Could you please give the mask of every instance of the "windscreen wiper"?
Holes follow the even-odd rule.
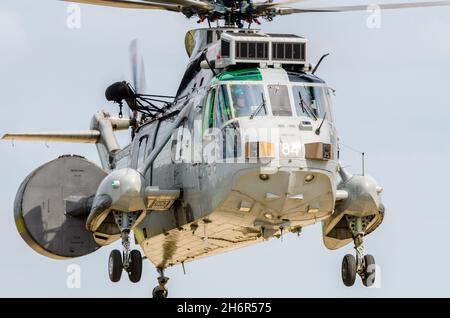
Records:
[[[315,134],[318,135],[320,135],[320,132],[324,122],[326,118],[327,113],[325,112],[321,123],[319,127],[315,130]]]
[[[299,91],[300,105],[302,108],[302,110],[304,110],[306,109],[308,114],[312,116],[315,120],[318,120],[317,116],[315,115],[313,110],[310,105],[307,104],[304,100],[300,92]]]
[[[253,119],[260,111],[263,108],[263,106],[267,114],[267,112],[266,105],[264,95],[265,94],[261,93],[262,98],[262,102],[261,103],[255,111],[251,114],[250,119]]]

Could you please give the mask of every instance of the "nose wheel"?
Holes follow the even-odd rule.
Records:
[[[128,213],[114,212],[115,219],[121,231],[123,251],[115,250],[111,251],[108,263],[108,271],[109,277],[112,282],[117,282],[121,280],[122,271],[127,271],[130,282],[136,283],[140,281],[142,274],[142,256],[139,250],[130,250],[130,245],[129,238],[130,230],[137,217],[132,213]]]
[[[363,285],[367,287],[372,287],[375,281],[376,267],[375,258],[371,255],[364,255],[363,237],[364,237],[366,228],[370,221],[370,217],[360,218],[362,217],[346,216],[349,227],[353,234],[356,253],[356,257],[350,254],[345,255],[342,262],[341,272],[342,280],[345,286],[350,287],[354,285],[357,274],[361,277]]]
[[[152,292],[153,298],[167,298],[168,296],[168,291],[166,287],[165,287],[169,279],[169,278],[164,276],[164,270],[159,268],[157,269],[160,276],[158,278],[158,286],[155,287]]]

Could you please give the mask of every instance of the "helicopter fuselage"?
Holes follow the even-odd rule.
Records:
[[[142,110],[142,118],[116,118],[103,111],[96,113],[88,131],[5,135],[6,139],[71,141],[96,143],[103,169],[78,157],[61,157],[37,169],[23,183],[16,197],[15,216],[18,229],[25,241],[37,252],[52,258],[69,258],[88,254],[121,238],[124,249],[123,260],[112,252],[111,262],[123,262],[123,266],[111,265],[110,278],[116,282],[123,267],[134,282],[140,278],[130,266],[138,261],[130,254],[129,233],[133,231],[135,239],[151,262],[160,269],[281,236],[288,232],[300,234],[303,227],[322,221],[324,244],[328,249],[337,249],[357,239],[360,245],[363,236],[370,233],[382,222],[384,211],[380,196],[382,189],[370,176],[352,176],[339,164],[339,144],[331,104],[332,89],[312,72],[307,62],[306,39],[294,35],[264,34],[256,30],[224,29],[191,30],[186,37],[186,49],[190,60],[173,102],[160,109],[139,106],[138,95],[127,83],[117,83],[108,88],[106,97],[122,105],[121,100],[126,100],[134,114]],[[132,142],[121,150],[113,131],[132,128]],[[358,271],[364,276],[364,262],[359,259]]]
[[[335,207],[339,165],[337,135],[331,113],[329,90],[322,80],[306,74],[289,74],[282,68],[256,69],[223,73],[207,81],[210,70],[203,70],[186,89],[191,97],[182,102],[189,110],[183,125],[174,130],[173,138],[168,141],[145,176],[146,185],[169,189],[178,188],[182,190],[182,196],[170,211],[151,212],[135,229],[137,239],[149,259],[160,268],[186,262],[204,256],[233,249],[291,232],[299,233],[303,227],[325,220],[333,213]],[[131,146],[130,167],[140,170],[158,137],[167,134],[165,130],[179,113],[152,121],[140,127]],[[240,88],[262,91],[265,102],[265,110],[252,118],[247,114],[240,116],[233,91]],[[304,93],[304,103],[310,103],[316,92],[317,103],[321,100],[323,104],[313,106],[324,108],[307,111],[307,104],[302,107],[298,94]],[[225,113],[228,106],[230,113],[223,118],[221,108]]]

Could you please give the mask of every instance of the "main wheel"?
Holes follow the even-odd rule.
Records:
[[[122,272],[123,266],[122,260],[122,256],[121,252],[117,250],[112,250],[109,257],[108,268],[109,277],[112,282],[117,282],[120,280]]]
[[[362,280],[365,287],[371,287],[374,283],[375,282],[376,270],[375,260],[373,256],[371,255],[365,255],[364,258],[365,265],[364,272],[364,276]]]
[[[354,256],[350,254],[348,254],[343,258],[342,265],[342,272],[341,270],[342,278],[343,282],[345,286],[350,287],[354,285],[356,278],[356,261]]]
[[[132,250],[130,254],[130,266],[128,274],[129,278],[131,282],[136,283],[140,281],[142,273],[142,258],[141,253],[137,250]]]

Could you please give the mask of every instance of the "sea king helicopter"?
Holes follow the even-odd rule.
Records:
[[[21,184],[14,203],[14,216],[18,231],[27,244],[38,253],[54,259],[67,259],[87,255],[118,240],[122,242],[122,251],[113,250],[109,256],[108,271],[111,281],[118,282],[125,271],[133,283],[141,279],[143,258],[150,260],[159,272],[158,285],[153,291],[154,298],[168,297],[166,268],[268,240],[289,233],[300,233],[303,227],[322,222],[324,245],[332,251],[354,242],[356,256],[349,254],[342,260],[342,281],[347,286],[352,286],[359,275],[365,287],[374,284],[376,264],[373,256],[364,254],[363,239],[382,223],[385,211],[380,195],[383,190],[371,176],[350,174],[339,162],[339,142],[331,106],[332,89],[315,74],[323,58],[313,68],[308,59],[308,39],[293,34],[270,34],[251,28],[251,24],[259,24],[261,18],[271,21],[277,16],[298,13],[340,12],[366,10],[365,5],[322,8],[294,8],[285,6],[298,0],[284,2],[229,0],[165,0],[143,1],[109,0],[79,0],[74,2],[123,8],[152,9],[175,11],[209,24],[208,28],[188,31],[184,40],[189,62],[176,94],[170,96],[141,94],[136,42],[132,43],[133,81],[113,83],[106,91],[106,99],[119,105],[118,117],[101,110],[93,116],[89,131],[5,134],[2,139],[96,143],[102,168],[80,156],[64,155],[34,170]],[[380,9],[394,9],[450,5],[450,0],[379,5]],[[132,142],[123,149],[119,146],[114,132],[130,129]],[[137,249],[131,250],[131,240],[140,246],[145,256]],[[129,108],[129,117],[123,117],[123,107]],[[212,28],[212,22],[224,23]]]

